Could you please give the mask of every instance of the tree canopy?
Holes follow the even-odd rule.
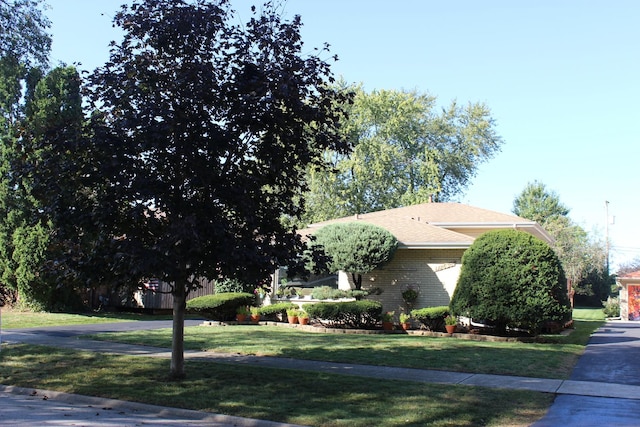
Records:
[[[561,322],[569,319],[571,310],[567,294],[565,277],[560,263],[552,248],[542,241],[525,232],[513,230],[499,230],[488,232],[479,236],[463,255],[461,272],[450,305],[452,311],[457,314],[471,317],[477,320],[483,320],[495,326],[498,333],[504,334],[507,327],[518,327],[538,333],[548,320]]]
[[[549,189],[542,183],[535,181],[532,183],[528,183],[524,190],[514,199],[512,211],[515,215],[532,220],[542,225],[552,220],[562,217],[567,217],[571,210],[561,203],[557,193]]]
[[[314,55],[302,55],[300,16],[285,22],[269,3],[242,25],[226,0],[213,2],[160,0],[143,0],[122,8],[113,20],[125,33],[121,43],[114,43],[109,61],[90,76],[87,94],[93,108],[86,176],[92,187],[93,209],[78,219],[88,230],[96,226],[104,240],[99,248],[113,275],[126,283],[139,283],[140,279],[154,277],[171,284],[174,303],[173,347],[171,373],[174,378],[184,376],[183,333],[185,300],[189,291],[200,285],[196,278],[234,278],[257,285],[280,265],[286,265],[303,247],[297,234],[278,220],[281,215],[300,216],[300,206],[291,199],[305,189],[305,168],[311,164],[323,166],[322,152],[329,149],[344,155],[350,148],[338,132],[342,111],[334,106],[348,104],[347,96],[331,88],[332,78],[325,48]]]
[[[542,183],[536,181],[528,184],[519,196],[513,202],[513,213],[517,215],[537,222],[554,238],[552,245],[560,260],[566,275],[570,282],[573,290],[576,294],[586,297],[595,297],[596,301],[605,300],[610,290],[609,281],[605,276],[606,254],[604,244],[570,219],[568,215],[570,211],[561,201],[557,193],[549,189]]]
[[[45,153],[32,149],[45,128],[56,118],[44,111],[38,103],[45,97],[49,97],[49,104],[67,103],[65,90],[48,90],[44,86],[43,77],[47,70],[51,39],[47,31],[51,24],[41,10],[42,1],[34,0],[0,1],[0,262],[0,293],[7,296],[14,292],[18,292],[20,302],[24,305],[39,309],[48,308],[52,301],[52,294],[44,266],[51,236],[51,224],[42,214],[42,205],[35,199],[33,185],[34,167],[39,164],[38,158]],[[50,83],[55,81],[64,87],[65,76],[53,73],[45,79]]]
[[[362,283],[362,275],[367,273],[383,265],[392,259],[398,244],[397,239],[388,231],[380,227],[366,223],[351,222],[325,225],[314,234],[315,239],[313,244],[318,249],[326,254],[329,259],[328,266],[329,271],[333,273],[341,270],[351,274],[355,288],[360,291]]]
[[[487,106],[480,103],[473,103],[463,106],[453,102],[438,114],[435,97],[415,91],[378,90],[367,94],[361,87],[347,87],[343,84],[340,89],[354,91],[356,95],[352,105],[347,106],[348,115],[342,127],[344,135],[354,146],[353,152],[344,156],[329,150],[324,156],[334,167],[333,171],[319,171],[313,168],[309,170],[310,191],[306,195],[307,206],[304,219],[308,223],[339,217],[436,200],[441,201],[451,200],[462,193],[475,175],[479,165],[492,157],[500,148],[503,140],[496,134],[495,123]]]

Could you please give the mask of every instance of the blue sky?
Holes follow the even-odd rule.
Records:
[[[501,152],[481,167],[470,188],[458,201],[510,214],[515,197],[534,179],[545,184],[571,209],[570,217],[587,230],[605,238],[605,201],[609,201],[608,214],[615,217],[615,223],[608,226],[612,246],[611,257],[613,265],[640,256],[640,199],[638,193],[640,150],[640,104],[640,24],[640,1],[541,0],[533,1],[491,0],[480,1],[389,0],[289,0],[283,3],[285,16],[302,15],[302,37],[309,51],[327,42],[340,60],[332,66],[335,74],[352,83],[362,83],[366,89],[414,89],[437,96],[442,107],[450,102],[483,102],[490,107],[504,144]],[[128,0],[48,0],[53,38],[53,62],[82,63],[82,69],[92,69],[108,60],[108,41],[121,37],[110,25],[115,10]],[[250,6],[263,1],[231,0],[242,22],[250,16]]]

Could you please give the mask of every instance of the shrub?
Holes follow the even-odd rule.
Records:
[[[611,318],[620,316],[620,307],[618,298],[608,297],[607,301],[603,301],[603,311],[606,317]]]
[[[411,310],[411,316],[425,326],[426,329],[430,331],[444,331],[445,319],[449,314],[449,306],[437,306],[435,307],[430,307]]]
[[[252,304],[254,300],[254,295],[249,293],[219,293],[215,294],[197,297],[187,301],[187,312],[204,316],[205,318],[224,321],[234,319],[238,308]]]
[[[298,306],[296,304],[289,302],[282,302],[260,307],[259,311],[261,316],[262,316],[267,320],[283,320],[286,314],[286,310],[291,308],[295,308]]]
[[[247,293],[252,289],[251,285],[245,284],[237,279],[228,278],[225,278],[214,281],[214,287],[215,293],[240,293],[247,292]]]
[[[363,300],[361,301],[332,302],[309,304],[304,304],[304,310],[308,313],[310,317],[318,320],[330,326],[352,328],[374,328],[381,319],[382,311],[382,303],[375,301]]]
[[[505,334],[508,327],[524,329],[536,334],[549,322],[565,322],[570,318],[571,310],[566,288],[566,279],[559,260],[552,248],[541,240],[525,232],[513,230],[500,230],[485,233],[476,239],[469,249],[463,255],[461,272],[450,305],[452,314],[468,316],[493,325],[497,334]]]
[[[338,289],[327,286],[320,287],[313,287],[311,295],[313,299],[324,300],[346,298],[350,298],[361,299],[365,297],[370,293],[364,290],[360,290],[352,289],[346,290]]]
[[[311,294],[312,298],[320,300],[337,299],[342,298],[346,296],[346,291],[338,289],[327,286],[323,286],[321,287],[314,287]]]

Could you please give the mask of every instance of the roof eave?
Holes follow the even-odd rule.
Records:
[[[400,249],[466,249],[471,246],[472,242],[417,242],[405,243],[399,242],[398,247]]]
[[[486,223],[488,222],[480,223],[466,223],[454,222],[450,223],[438,222],[429,224],[447,229],[450,228],[507,228],[518,229],[533,228],[549,243],[555,242],[554,238],[536,222],[498,222]]]

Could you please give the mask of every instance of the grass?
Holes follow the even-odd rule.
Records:
[[[90,395],[314,426],[504,426],[523,426],[531,424],[543,416],[555,397],[551,394],[513,390],[501,390],[451,385],[426,384],[334,375],[323,373],[221,364],[188,360],[185,366],[189,377],[183,382],[168,381],[169,361],[162,359],[109,355],[37,346],[4,344],[0,353],[0,383]],[[252,354],[274,355],[298,358],[399,366],[557,378],[567,377],[593,331],[602,324],[604,318],[594,309],[578,309],[574,312],[575,330],[568,336],[545,336],[547,343],[535,344],[467,341],[459,339],[388,335],[312,334],[286,328],[258,326],[202,327],[187,328],[185,343],[188,348]],[[10,313],[8,323],[14,327],[39,326],[53,324],[70,324],[141,319],[141,316],[58,315]],[[170,330],[105,335],[101,338],[169,347]],[[3,310],[3,322],[7,321]]]
[[[486,389],[477,387],[429,384],[374,379],[246,366],[233,366],[207,362],[187,361],[187,373],[198,373],[181,382],[168,381],[169,360],[109,355],[25,345],[4,345],[0,354],[0,383],[32,388],[39,388],[141,402],[292,423],[317,426],[463,426],[528,426],[543,416],[553,399],[553,395],[527,391]]]
[[[568,336],[549,336],[546,343],[498,342],[475,341],[445,337],[440,338],[406,335],[364,335],[311,333],[282,327],[245,325],[218,327],[185,327],[185,349],[195,350],[325,361],[479,373],[565,379],[569,377],[572,368],[581,354],[590,335],[602,323],[597,321],[575,321],[575,332]],[[171,329],[108,333],[90,336],[90,338],[161,347],[171,347]]]
[[[2,329],[28,328],[34,327],[88,324],[150,320],[156,320],[171,319],[170,315],[164,316],[129,313],[93,312],[89,313],[60,313],[38,312],[31,312],[19,311],[3,308],[1,312],[1,325]]]

